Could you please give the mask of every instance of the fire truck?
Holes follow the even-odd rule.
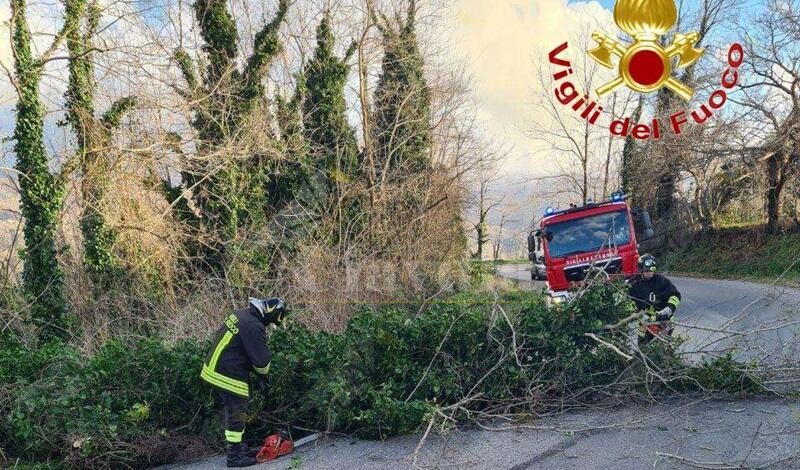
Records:
[[[639,242],[651,238],[653,233],[650,217],[647,211],[631,209],[621,192],[615,192],[610,200],[598,203],[590,202],[582,206],[573,206],[564,210],[547,209],[538,230],[531,232],[528,237],[529,259],[535,264],[545,262],[549,304],[565,303],[572,298],[572,294],[590,277],[600,276],[606,279],[634,276],[638,270]]]

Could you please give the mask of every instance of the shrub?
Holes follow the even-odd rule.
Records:
[[[210,390],[201,383],[197,373],[205,353],[205,347],[186,340],[169,347],[154,339],[125,342],[116,340],[108,343],[93,357],[86,359],[76,350],[59,342],[50,343],[40,349],[28,349],[19,343],[0,351],[0,382],[5,384],[2,388],[0,434],[6,453],[30,461],[60,461],[76,468],[110,467],[122,463],[133,467],[159,463],[160,456],[143,451],[140,444],[146,441],[150,447],[165,444],[171,437],[171,430],[181,426],[188,432],[199,431],[212,410]]]
[[[707,361],[689,370],[689,379],[685,379],[687,388],[699,388],[706,390],[723,392],[733,395],[750,395],[765,391],[764,382],[757,370],[756,364],[743,364],[736,361],[729,352],[727,355]]]
[[[619,355],[598,348],[584,333],[598,330],[602,325],[627,316],[632,308],[615,288],[602,288],[588,293],[576,302],[560,310],[548,310],[539,295],[512,293],[502,299],[508,318],[488,307],[493,301],[491,294],[455,296],[450,301],[432,305],[417,316],[414,308],[363,309],[353,317],[343,335],[315,334],[298,325],[276,332],[270,340],[275,352],[263,419],[275,422],[289,422],[299,427],[336,430],[373,438],[414,431],[426,421],[435,407],[455,403],[469,395],[480,395],[484,404],[523,397],[538,384],[551,396],[574,392],[573,387],[585,387],[611,381],[623,364]]]
[[[628,316],[634,309],[618,285],[607,285],[588,290],[574,302],[556,309],[546,309],[541,295],[513,292],[502,296],[496,306],[493,293],[460,294],[420,309],[417,305],[362,309],[355,314],[341,334],[312,331],[296,322],[274,332],[269,341],[274,354],[265,394],[252,397],[248,436],[263,436],[290,425],[297,429],[319,429],[349,433],[368,438],[382,438],[416,431],[439,410],[472,397],[465,406],[472,412],[502,409],[504,413],[546,410],[592,399],[597,388],[620,383],[620,376],[627,372],[626,387],[634,394],[646,373],[585,334],[604,335],[604,340],[621,345],[628,341],[627,332],[609,334],[601,328]],[[0,436],[7,455],[33,462],[62,462],[69,467],[86,468],[151,465],[173,459],[177,450],[169,445],[185,434],[203,434],[209,429],[217,442],[221,425],[214,420],[213,390],[199,379],[198,372],[208,345],[185,341],[170,345],[151,339],[132,341],[112,340],[88,360],[72,348],[56,342],[34,351],[12,340],[0,353],[1,406]],[[686,367],[674,356],[649,348],[652,362],[663,369],[670,386],[662,390],[702,390],[748,393],[762,390],[756,374],[729,357],[693,368]],[[461,412],[455,418],[475,419]]]

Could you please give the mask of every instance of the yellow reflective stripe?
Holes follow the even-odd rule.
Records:
[[[212,370],[216,370],[216,365],[220,355],[227,346],[234,335],[231,331],[227,331],[220,340],[215,349],[210,361],[208,365]]]
[[[267,374],[270,368],[271,363],[269,363],[264,367],[260,368],[258,367],[254,367],[254,369],[258,374],[265,375]]]
[[[204,365],[201,374],[201,378],[214,385],[231,392],[245,397],[249,397],[249,387],[246,383],[229,378],[210,369]]]
[[[233,431],[225,430],[225,437],[227,442],[232,443],[240,443],[242,440],[243,435],[244,431]]]
[[[218,380],[223,382],[233,387],[238,388],[246,392],[249,388],[249,385],[245,382],[240,381],[224,375],[218,372],[209,369],[208,372],[212,375]]]
[[[249,398],[249,393],[248,391],[233,387],[223,382],[219,381],[215,378],[207,375],[201,375],[202,378],[211,384],[222,389],[245,398]]]
[[[249,386],[246,382],[240,381],[224,375],[211,369],[204,365],[204,372],[208,375],[235,388],[238,388],[247,391]]]
[[[671,296],[668,301],[668,303],[673,305],[677,308],[678,307],[680,303],[680,299],[676,296]]]

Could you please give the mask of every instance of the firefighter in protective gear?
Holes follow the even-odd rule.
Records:
[[[259,380],[263,381],[269,369],[271,354],[267,344],[267,327],[271,324],[280,324],[288,312],[281,298],[258,299],[250,298],[248,307],[237,311],[227,317],[215,336],[212,349],[202,367],[201,378],[218,389],[224,405],[225,427],[225,438],[227,446],[227,467],[246,467],[256,463],[255,455],[258,449],[250,450],[243,439],[250,388],[249,381],[250,372],[254,372],[259,376]]]
[[[671,322],[674,313],[680,304],[681,294],[671,281],[657,272],[657,266],[655,258],[651,255],[646,254],[639,257],[638,263],[639,267],[639,275],[633,280],[628,293],[638,309],[645,312],[646,317],[642,321],[657,322],[664,322],[668,324],[666,333],[671,336],[672,332]],[[640,329],[640,343],[646,344],[653,339],[652,334]]]

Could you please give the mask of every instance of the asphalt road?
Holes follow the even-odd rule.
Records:
[[[779,363],[786,360],[800,360],[800,289],[738,281],[718,280],[668,276],[682,294],[682,302],[675,316],[677,323],[675,333],[687,339],[681,349],[691,358],[697,359],[706,353],[735,350],[738,359],[746,361],[753,358],[773,363]],[[500,265],[497,272],[500,276],[515,280],[534,289],[545,289],[545,283],[541,281],[531,281],[528,265]]]
[[[596,407],[535,421],[530,428],[499,432],[474,429],[457,429],[444,436],[430,437],[414,461],[414,455],[421,436],[402,436],[384,442],[364,441],[343,437],[327,438],[299,449],[292,455],[255,468],[264,469],[398,469],[414,467],[444,469],[615,469],[751,468],[800,469],[800,404],[790,400],[764,399],[733,401],[692,401],[684,398],[652,405],[638,404],[613,408]],[[756,356],[775,360],[800,356],[792,338],[798,334],[798,325],[791,322],[800,319],[800,290],[771,287],[754,283],[683,278],[673,278],[684,299],[676,315],[679,323],[676,333],[688,337],[683,350],[698,356],[704,353],[736,345],[739,357]],[[527,283],[533,288],[543,288],[545,283],[531,283],[527,266],[500,266],[500,275]],[[214,457],[208,460],[170,468],[212,469],[224,468],[223,457]]]
[[[619,408],[598,408],[565,414],[533,423],[538,429],[522,429],[501,432],[470,429],[456,430],[444,436],[431,437],[423,448],[416,463],[418,468],[439,469],[533,470],[612,469],[618,470],[712,468],[749,468],[800,469],[800,404],[776,400],[724,401],[717,400],[696,402],[681,400],[653,405],[635,405]],[[265,470],[289,469],[340,470],[389,470],[414,468],[413,457],[420,439],[418,435],[393,438],[383,442],[357,440],[343,437],[329,438],[308,445],[276,461],[254,467]],[[218,456],[208,460],[171,468],[208,470],[224,468],[224,457]]]

